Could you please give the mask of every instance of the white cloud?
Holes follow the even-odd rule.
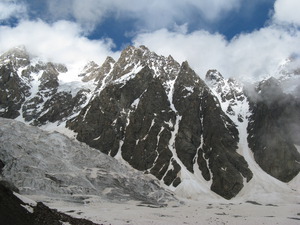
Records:
[[[197,9],[203,14],[206,19],[211,20],[219,20],[223,13],[229,12],[233,10],[237,10],[242,2],[241,0],[226,0],[228,1],[220,0],[201,0],[203,1],[195,0],[189,0],[185,2],[190,4]]]
[[[82,1],[78,0],[48,0],[47,3],[49,12],[51,16],[51,20],[69,19],[73,19],[83,27],[85,28],[85,31],[89,31],[93,30],[96,25],[102,22],[102,19],[109,13],[111,6],[111,2],[109,1],[89,0]]]
[[[295,25],[300,26],[300,15],[299,11],[300,7],[300,1],[298,0],[277,0],[274,6],[274,19],[278,22],[283,22],[290,23]]]
[[[134,45],[146,45],[152,50],[158,53],[166,56],[170,54],[176,59],[181,62],[187,60],[202,79],[209,69],[218,69],[224,76],[229,77],[233,76],[245,79],[251,79],[268,75],[274,73],[281,61],[296,53],[300,53],[300,31],[295,31],[292,33],[286,30],[276,26],[270,26],[248,34],[243,34],[230,41],[225,40],[224,36],[217,34],[211,34],[205,31],[197,31],[188,34],[172,32],[163,29],[150,33],[146,33],[137,35],[134,41]]]
[[[282,61],[294,55],[300,55],[300,30],[293,25],[300,25],[300,15],[298,11],[300,4],[300,0],[276,0],[274,7],[275,11],[269,22],[269,25],[253,32],[241,34],[228,41],[223,35],[216,33],[213,34],[203,30],[200,30],[190,33],[179,31],[171,31],[167,29],[162,29],[152,32],[147,32],[138,34],[133,41],[134,45],[146,45],[152,50],[158,53],[166,56],[170,54],[176,59],[181,62],[187,60],[199,75],[203,78],[209,69],[218,69],[225,77],[239,77],[245,80],[261,78],[275,73]],[[233,10],[232,6],[239,7],[239,1],[232,1],[228,10]],[[205,4],[206,1],[197,1],[201,4]],[[221,5],[217,0],[215,3]]]
[[[102,22],[106,17],[113,17],[119,19],[134,19],[138,29],[151,30],[167,27],[169,28],[174,26],[174,23],[181,24],[192,22],[196,17],[211,22],[220,19],[223,14],[238,9],[242,0],[200,0],[188,0],[184,1],[180,0],[154,0],[150,1],[146,0],[112,0],[108,1],[104,0],[48,0],[49,10],[53,17],[63,18],[72,16],[78,22],[83,25],[89,30]],[[203,21],[198,20],[199,25],[203,22]]]
[[[94,41],[88,39],[82,35],[82,30],[77,24],[66,21],[59,21],[52,24],[48,24],[39,20],[37,21],[23,21],[15,27],[0,26],[0,52],[4,52],[13,47],[23,45],[27,48],[29,52],[37,56],[40,56],[48,60],[67,64],[78,63],[84,63],[90,60],[94,60],[98,63],[102,63],[108,55],[114,56],[118,53],[114,53],[110,50],[113,46],[112,40],[106,39]]]
[[[25,5],[23,4],[18,4],[14,1],[10,0],[5,0],[0,2],[0,20],[4,20],[8,19],[12,17],[17,17],[17,18],[21,17],[25,17],[26,15],[27,10]]]

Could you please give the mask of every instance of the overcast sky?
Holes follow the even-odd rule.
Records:
[[[226,77],[239,77],[245,79],[250,79],[267,76],[275,72],[281,62],[290,57],[298,58],[300,54],[300,0],[150,0],[0,0],[0,53],[17,45],[24,45],[31,52],[47,59],[68,64],[75,63],[84,63],[89,60],[93,60],[101,64],[109,54],[117,59],[122,49],[128,45],[145,45],[151,50],[166,56],[171,55],[180,62],[187,60],[200,76],[203,79],[208,69],[217,69]]]

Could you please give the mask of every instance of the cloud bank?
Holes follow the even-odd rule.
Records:
[[[237,77],[246,81],[251,81],[271,75],[276,73],[278,68],[283,61],[290,57],[300,55],[300,15],[297,11],[300,6],[299,0],[276,0],[274,7],[274,11],[267,26],[249,33],[243,33],[236,36],[232,40],[228,40],[222,35],[218,33],[210,33],[204,30],[200,30],[188,33],[183,29],[177,32],[161,29],[154,32],[147,32],[139,34],[134,38],[133,42],[136,46],[143,44],[159,54],[166,55],[171,54],[173,57],[181,62],[187,60],[201,78],[204,78],[206,73],[210,69],[217,69],[226,77]],[[293,65],[299,68],[300,65]]]
[[[166,55],[171,54],[173,57],[181,62],[187,60],[203,79],[208,69],[218,69],[225,77],[243,77],[245,80],[260,77],[271,75],[276,72],[277,68],[282,61],[296,53],[300,53],[300,31],[289,31],[273,25],[248,34],[242,34],[228,41],[220,34],[214,34],[204,31],[197,31],[188,34],[186,33],[171,32],[165,29],[162,29],[152,33],[146,33],[138,35],[134,40],[136,46],[143,44],[159,54]]]
[[[111,50],[113,43],[110,39],[94,40],[90,40],[83,36],[81,28],[75,23],[61,20],[52,24],[46,23],[40,20],[35,21],[22,21],[15,27],[0,26],[0,52],[4,52],[13,47],[23,45],[25,46],[27,50],[35,56],[40,56],[48,60],[67,64],[78,63],[85,63],[88,61],[93,60],[101,64],[109,54],[113,56],[118,53],[111,52]]]
[[[274,15],[274,19],[278,22],[283,22],[292,24],[298,26],[300,26],[300,16],[299,12],[300,6],[300,1],[298,0],[277,0],[274,6],[275,13]]]
[[[169,28],[177,24],[191,23],[195,16],[200,16],[202,20],[209,21],[214,21],[218,20],[226,13],[228,13],[233,10],[237,10],[243,0],[229,0],[225,1],[221,0],[184,0],[186,1],[178,0],[154,0],[150,1],[146,0],[108,0],[110,1],[102,0],[63,0],[47,0],[49,10],[52,17],[60,18],[71,17],[88,29],[92,29],[108,17],[113,17],[118,20],[127,19],[131,19],[135,20],[135,25],[140,29],[152,30],[167,27]]]
[[[16,18],[26,17],[27,11],[25,4],[19,3],[14,2],[16,1],[9,0],[5,0],[1,2],[0,3],[0,21],[8,19],[12,17],[18,17]]]

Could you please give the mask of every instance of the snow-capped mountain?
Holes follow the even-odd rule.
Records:
[[[65,121],[71,116],[79,112],[83,106],[87,103],[95,86],[92,82],[83,82],[73,81],[79,76],[73,76],[73,71],[68,71],[65,65],[39,61],[35,58],[31,59],[29,54],[24,47],[19,47],[11,50],[0,56],[1,76],[1,88],[0,92],[1,96],[0,117],[13,118],[39,126],[49,123],[61,123]],[[72,81],[68,81],[70,76]]]
[[[19,120],[35,126],[67,132],[75,135],[76,139],[136,169],[155,176],[163,186],[183,196],[195,198],[204,194],[216,197],[215,193],[227,199],[234,197],[250,184],[270,179],[268,174],[284,182],[292,180],[300,171],[300,155],[297,149],[299,145],[299,99],[278,90],[264,81],[250,88],[244,86],[233,79],[225,79],[216,71],[208,71],[205,83],[190,67],[187,62],[180,64],[171,57],[160,56],[143,46],[137,48],[130,46],[123,51],[119,59],[115,61],[110,57],[100,66],[93,62],[88,63],[82,70],[72,70],[63,65],[40,61],[32,58],[24,48],[16,48],[0,56],[0,116]],[[270,103],[270,96],[277,97]],[[292,104],[291,108],[286,106]],[[289,77],[293,77],[289,72]]]
[[[194,185],[193,195],[203,192],[209,193],[210,189],[226,198],[233,198],[243,187],[244,179],[249,181],[252,175],[245,160],[237,153],[238,133],[233,122],[227,117],[218,105],[218,101],[206,85],[185,62],[181,65],[171,57],[158,56],[143,46],[139,48],[129,47],[124,50],[119,59],[102,80],[106,83],[101,85],[102,90],[97,92],[79,115],[67,122],[67,127],[77,133],[77,139],[111,156],[124,160],[136,169],[150,173],[162,181],[173,190],[184,193],[189,193],[190,188]]]

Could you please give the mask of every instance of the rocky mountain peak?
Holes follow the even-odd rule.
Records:
[[[30,64],[30,58],[29,54],[24,46],[17,46],[19,47],[15,47],[9,50],[0,56],[0,64],[4,65],[2,64],[10,63],[16,68],[18,68],[26,66]]]
[[[269,78],[260,82],[257,87],[257,91],[259,98],[258,100],[261,100],[268,104],[272,104],[273,102],[277,101],[284,96],[283,91],[281,87],[280,83],[276,78],[272,77]]]
[[[129,73],[135,69],[135,68],[147,66],[154,71],[155,75],[159,76],[163,79],[164,76],[171,77],[169,78],[174,79],[178,73],[180,68],[180,64],[173,59],[172,57],[168,57],[160,56],[155,53],[150,51],[149,49],[144,46],[138,47],[129,46],[122,52],[120,57],[116,64],[114,69],[112,72],[114,80],[119,78],[124,75]]]
[[[82,77],[82,81],[85,82],[94,81],[94,83],[98,83],[98,87],[100,87],[102,82],[106,75],[110,73],[116,62],[112,57],[108,56],[101,66],[92,61],[87,64],[82,71],[79,76]]]
[[[296,98],[300,98],[300,62],[299,57],[294,57],[292,56],[282,62],[279,66],[277,70],[273,75],[278,81],[279,82],[283,92],[287,94],[290,94],[296,97]]]
[[[220,72],[219,72],[216,70],[210,70],[206,73],[205,80],[209,82],[214,83],[222,82],[224,79]]]
[[[300,70],[299,57],[297,57],[291,56],[282,62],[279,66],[277,70],[276,75],[279,79],[283,79],[287,77],[290,77],[296,75],[300,75]]]
[[[183,83],[188,87],[192,87],[200,84],[203,88],[207,88],[206,84],[200,78],[193,69],[192,69],[187,61],[185,61],[181,64],[180,68],[180,72],[179,73],[177,79],[182,80]],[[180,78],[178,78],[179,77],[180,75]]]
[[[209,70],[206,74],[205,79],[206,83],[211,87],[214,87],[218,93],[224,92],[222,90],[224,87],[225,81],[221,73],[216,70]]]
[[[272,77],[269,78],[264,80],[259,83],[258,87],[258,91],[263,91],[269,88],[279,88],[280,84],[278,80],[276,78]]]
[[[82,71],[79,75],[80,77],[84,77],[82,79],[83,82],[87,82],[96,78],[97,77],[97,73],[96,72],[99,68],[100,66],[93,61],[90,62],[84,66],[83,70]]]

